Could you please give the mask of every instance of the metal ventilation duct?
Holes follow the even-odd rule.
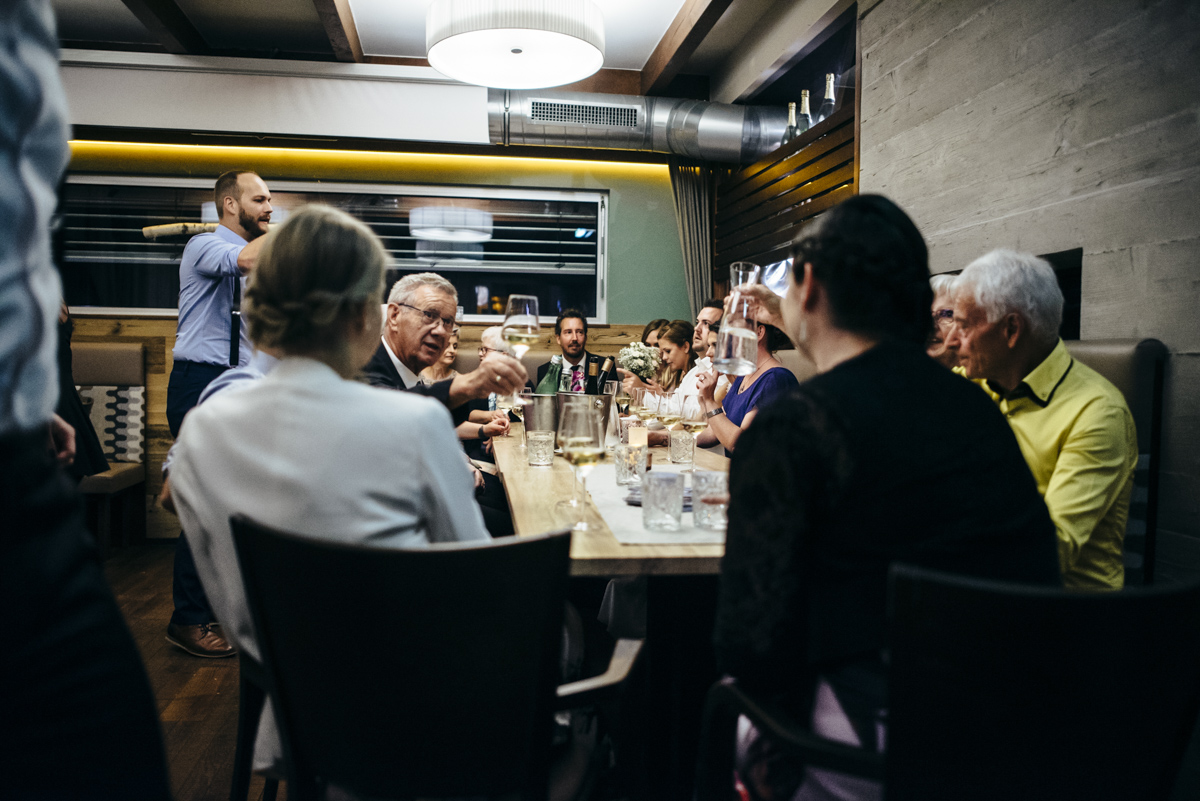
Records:
[[[489,140],[494,144],[517,144],[653,151],[718,162],[749,163],[777,148],[788,123],[785,108],[734,105],[692,100],[540,90],[518,91],[491,89],[488,93]]]

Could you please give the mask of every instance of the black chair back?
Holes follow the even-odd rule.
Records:
[[[472,796],[518,792],[532,798],[545,797],[569,557],[569,532],[492,542],[438,545],[417,549],[391,549],[326,541],[270,530],[243,518],[233,518],[232,529],[271,696],[275,703],[289,769],[289,798],[313,798],[326,782],[369,797]]]
[[[1200,585],[1100,593],[1078,593],[977,580],[897,565],[892,570],[889,722],[886,765],[889,801],[990,801],[1038,801],[1166,799],[1200,707]]]

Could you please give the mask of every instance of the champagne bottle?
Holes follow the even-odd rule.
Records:
[[[551,357],[550,365],[545,375],[538,384],[535,390],[535,394],[544,394],[555,395],[559,390],[559,385],[562,373],[562,356],[557,354]]]
[[[832,115],[835,109],[834,91],[835,73],[826,73],[826,80],[825,95],[821,106],[817,113],[817,117],[816,122],[820,122]]]
[[[585,394],[592,395],[596,395],[600,394],[597,385],[599,370],[599,363],[597,359],[588,359],[587,374],[585,382]]]
[[[811,128],[813,123],[810,109],[809,90],[801,90],[801,102],[799,114],[796,123],[798,129],[798,133],[802,133]]]
[[[793,140],[800,134],[797,126],[796,107],[796,103],[788,102],[788,123],[780,142],[781,146]]]
[[[597,394],[604,394],[604,389],[606,384],[610,379],[613,366],[613,358],[607,357],[600,368],[597,380]]]

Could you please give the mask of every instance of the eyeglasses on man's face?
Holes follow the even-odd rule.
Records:
[[[397,305],[411,309],[423,315],[428,326],[434,327],[440,322],[447,331],[453,331],[456,324],[455,318],[443,317],[436,311],[423,309],[417,307],[406,303],[398,303]]]

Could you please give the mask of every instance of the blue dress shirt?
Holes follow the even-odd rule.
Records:
[[[231,313],[235,281],[245,281],[237,264],[238,255],[248,242],[225,225],[218,225],[215,232],[195,235],[185,246],[180,266],[180,287],[177,337],[173,352],[173,359],[217,365],[228,365]],[[239,365],[247,364],[252,354],[245,319],[241,320]]]

